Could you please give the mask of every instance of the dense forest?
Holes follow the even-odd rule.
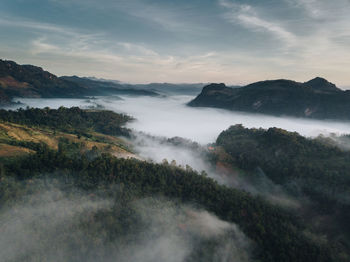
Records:
[[[111,135],[128,136],[130,131],[123,127],[127,122],[132,120],[132,118],[126,115],[115,113],[111,111],[83,110],[77,107],[67,108],[61,107],[58,109],[54,109],[46,108],[42,109],[34,108],[20,109],[15,111],[0,109],[0,121],[8,122],[30,126],[37,126],[55,128],[53,129],[71,132],[72,131],[79,133],[85,133],[92,130],[105,134]]]
[[[215,157],[217,162],[222,162],[233,168],[244,170],[243,176],[251,181],[261,181],[261,177],[265,176],[274,183],[280,186],[291,196],[300,201],[301,205],[300,212],[308,223],[318,231],[324,233],[344,250],[349,250],[350,228],[348,222],[350,218],[350,152],[339,148],[333,143],[321,138],[310,139],[303,137],[296,133],[292,133],[278,128],[262,129],[248,129],[240,125],[236,125],[221,133],[216,141],[217,151]],[[225,153],[225,157],[220,157],[220,148]]]
[[[215,148],[208,157],[212,161],[223,161],[217,152],[226,151],[225,164],[244,171],[243,175],[253,177],[257,166],[275,182],[284,186],[294,194],[293,187],[288,187],[288,181],[295,180],[303,195],[310,197],[318,206],[311,204],[304,209],[295,209],[276,204],[261,196],[220,184],[203,172],[199,173],[188,166],[182,167],[167,163],[157,164],[139,160],[118,158],[101,150],[96,146],[82,151],[82,146],[93,132],[111,135],[128,135],[128,130],[123,127],[130,117],[106,111],[93,111],[62,107],[56,110],[47,108],[10,111],[0,110],[0,123],[17,125],[21,128],[34,127],[67,132],[83,137],[84,141],[64,137],[59,139],[57,148],[41,142],[27,142],[13,139],[17,144],[31,149],[32,153],[14,157],[0,157],[0,222],[4,237],[0,237],[1,246],[6,252],[5,261],[48,261],[54,258],[59,261],[153,261],[160,258],[166,260],[173,256],[183,256],[182,261],[220,261],[224,260],[255,261],[348,261],[347,244],[347,202],[335,196],[340,193],[346,194],[348,176],[337,167],[347,168],[348,153],[319,141],[307,139],[279,129],[246,129],[241,126],[235,126],[219,135]],[[344,230],[344,236],[337,231],[338,227],[328,229],[335,234],[330,235],[321,228],[314,226],[306,217],[306,213],[311,211],[313,219],[319,217],[321,213],[338,212],[333,218]],[[197,149],[199,145],[179,138],[172,138],[165,142]],[[312,167],[320,162],[336,161],[334,165],[326,162],[317,169]],[[328,172],[326,179],[321,171],[327,168]],[[151,252],[158,245],[162,245],[158,252]],[[8,240],[16,244],[12,247],[8,245]],[[321,185],[330,190],[320,191]],[[298,155],[308,161],[298,160]]]
[[[69,147],[58,152],[45,148],[35,154],[20,159],[3,161],[1,168],[0,197],[3,208],[9,207],[25,194],[28,184],[35,183],[39,180],[43,181],[56,180],[64,184],[62,188],[69,193],[74,187],[89,194],[97,191],[98,196],[102,198],[112,195],[113,207],[104,211],[94,212],[77,226],[82,228],[84,242],[79,238],[70,240],[75,249],[70,251],[73,255],[71,261],[78,261],[84,254],[90,261],[96,254],[85,254],[86,242],[107,245],[115,241],[124,234],[132,234],[127,230],[137,230],[137,225],[127,205],[128,201],[162,196],[176,202],[191,204],[216,214],[221,220],[237,223],[246,235],[254,241],[254,249],[251,256],[260,261],[333,261],[331,251],[321,243],[317,243],[302,233],[305,229],[297,218],[285,210],[269,204],[260,198],[238,190],[219,185],[213,180],[202,174],[168,165],[162,165],[133,160],[118,159],[104,154],[92,159],[86,156],[69,152],[73,148]],[[211,243],[202,243],[190,257],[189,261],[214,261],[207,249],[211,244],[215,250],[215,241]],[[34,252],[28,255],[27,260],[34,261],[39,257],[45,256],[39,248],[38,253]],[[113,184],[122,190],[123,197],[115,196]],[[104,230],[98,231],[101,225]],[[58,233],[57,237],[65,237]],[[122,210],[116,209],[122,205]]]

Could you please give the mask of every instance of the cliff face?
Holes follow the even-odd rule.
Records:
[[[316,78],[305,83],[301,83],[289,80],[275,80],[258,82],[239,88],[232,88],[228,87],[223,84],[211,84],[203,88],[202,92],[193,100],[189,104],[189,106],[200,107],[214,107],[232,110],[259,113],[275,115],[284,115],[298,117],[304,117],[322,119],[350,119],[350,92],[341,90],[333,84],[322,78]]]

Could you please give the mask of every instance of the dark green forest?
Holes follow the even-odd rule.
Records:
[[[115,113],[111,111],[85,110],[75,107],[69,108],[61,107],[57,109],[44,108],[44,109],[35,108],[19,109],[15,111],[0,109],[0,121],[9,122],[28,126],[41,127],[47,127],[66,132],[85,133],[88,131],[94,131],[109,135],[124,136],[129,136],[129,131],[123,127],[127,122],[132,120],[132,118],[126,115]]]
[[[300,212],[307,223],[317,231],[328,236],[332,242],[348,252],[349,244],[350,228],[348,222],[350,218],[350,152],[343,150],[331,143],[325,143],[325,139],[316,138],[311,140],[296,133],[288,132],[279,128],[261,129],[248,129],[236,124],[220,134],[215,144],[231,157],[226,157],[223,161],[230,166],[244,170],[244,176],[250,179],[260,181],[261,172],[269,179],[284,189],[290,195],[299,200],[302,205]],[[218,155],[215,161],[219,161]]]
[[[254,241],[255,247],[252,255],[259,261],[333,261],[331,250],[327,247],[308,238],[303,232],[306,228],[300,223],[299,219],[287,211],[269,204],[259,197],[254,197],[247,193],[220,185],[207,176],[168,165],[153,164],[136,160],[119,159],[103,154],[90,161],[87,155],[73,155],[63,150],[57,152],[44,148],[36,154],[20,159],[3,161],[1,168],[1,183],[0,200],[3,207],[9,206],[26,191],[26,184],[41,180],[57,180],[62,182],[65,189],[77,188],[85,192],[94,192],[98,189],[99,195],[103,198],[114,194],[112,185],[118,185],[130,201],[141,198],[162,196],[172,200],[190,204],[201,207],[213,213],[223,220],[237,223],[246,235]],[[97,242],[114,240],[130,228],[134,228],[132,216],[119,217],[123,214],[113,213],[113,208],[106,214],[98,212],[91,214],[91,219],[86,221],[84,225],[79,225],[87,228],[85,234],[94,234],[88,236]],[[107,227],[111,227],[106,233],[105,239],[101,240],[102,235],[97,232],[90,232],[97,221]],[[200,251],[189,261],[212,261],[209,254]],[[83,249],[84,243],[72,240],[77,249],[72,253],[79,258]],[[115,205],[123,205],[124,199],[114,198]]]
[[[320,141],[303,138],[297,134],[274,128],[268,130],[256,129],[246,129],[241,126],[234,126],[220,134],[214,147],[223,148],[230,157],[225,160],[227,165],[242,170],[244,176],[254,176],[257,166],[274,182],[283,186],[289,193],[297,198],[306,196],[313,201],[297,210],[274,204],[261,196],[220,184],[203,172],[199,173],[189,168],[182,168],[166,163],[158,164],[132,159],[121,159],[102,152],[95,148],[82,152],[80,143],[59,139],[58,151],[42,143],[27,142],[22,145],[31,148],[36,152],[19,157],[0,158],[0,221],[3,231],[11,236],[2,239],[23,244],[17,253],[8,251],[8,261],[48,261],[54,257],[60,261],[103,261],[113,261],[136,243],[143,243],[135,249],[151,249],[150,243],[162,242],[174,235],[184,236],[186,245],[191,247],[184,256],[186,261],[220,261],[225,257],[229,260],[272,262],[287,261],[348,261],[347,223],[348,201],[340,199],[339,194],[347,195],[349,154],[333,146],[326,145]],[[62,107],[56,110],[47,108],[12,111],[0,110],[0,120],[24,125],[52,128],[84,136],[84,129],[111,135],[128,135],[128,130],[123,127],[130,117],[106,111],[93,111]],[[204,210],[214,215],[224,223],[235,223],[244,235],[243,239],[234,228],[212,237],[200,236],[193,233],[196,227],[186,221],[197,213]],[[328,215],[330,224],[335,226],[327,230],[313,225],[311,220],[322,215]],[[219,157],[212,151],[210,158],[212,162],[219,161]],[[175,138],[169,142],[174,144],[187,142]],[[160,232],[171,232],[166,236],[159,237]],[[131,259],[133,251],[122,257]],[[26,236],[37,240],[26,240]],[[166,220],[170,213],[172,219]],[[186,247],[182,246],[175,253]]]

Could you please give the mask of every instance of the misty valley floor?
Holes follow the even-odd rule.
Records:
[[[350,123],[265,116],[213,109],[186,107],[191,96],[148,97],[114,96],[85,99],[20,99],[21,107],[61,108],[57,111],[45,109],[28,113],[28,122],[9,117],[2,127],[2,139],[11,139],[12,147],[31,146],[31,151],[25,152],[20,161],[5,160],[0,166],[0,190],[3,207],[0,212],[1,237],[0,244],[7,250],[3,254],[6,261],[116,261],[221,261],[348,261],[350,248],[346,221],[349,216],[349,153],[338,148],[338,141],[330,138],[347,133]],[[119,134],[112,134],[107,119],[91,117],[101,109],[126,114],[135,118],[130,119],[111,113],[105,115],[120,122],[130,129],[128,134],[122,127]],[[52,128],[58,115],[64,129],[59,131]],[[65,109],[60,106],[78,106],[89,110]],[[51,147],[34,144],[43,140],[51,142]],[[41,117],[52,113],[51,122],[47,123]],[[73,120],[85,129],[76,129]],[[122,158],[135,157],[146,161]],[[314,139],[310,139],[300,136],[292,131]],[[12,142],[20,137],[22,142]],[[36,122],[31,126],[32,116]],[[84,119],[74,117],[76,113]],[[127,137],[116,138],[122,134]]]

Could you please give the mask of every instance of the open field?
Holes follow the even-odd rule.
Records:
[[[27,154],[34,153],[34,151],[24,147],[14,146],[6,144],[0,143],[0,157],[12,157],[21,156]]]
[[[46,144],[50,149],[58,150],[60,140],[64,139],[70,143],[74,143],[79,144],[80,149],[82,152],[96,148],[102,152],[110,153],[118,157],[130,158],[131,157],[136,157],[130,150],[128,145],[123,139],[116,137],[94,132],[89,133],[85,135],[79,135],[57,131],[47,128],[37,128],[6,122],[2,122],[0,125],[0,157],[16,156],[36,152],[21,145],[16,145],[16,143],[25,142],[30,142],[40,144]]]

